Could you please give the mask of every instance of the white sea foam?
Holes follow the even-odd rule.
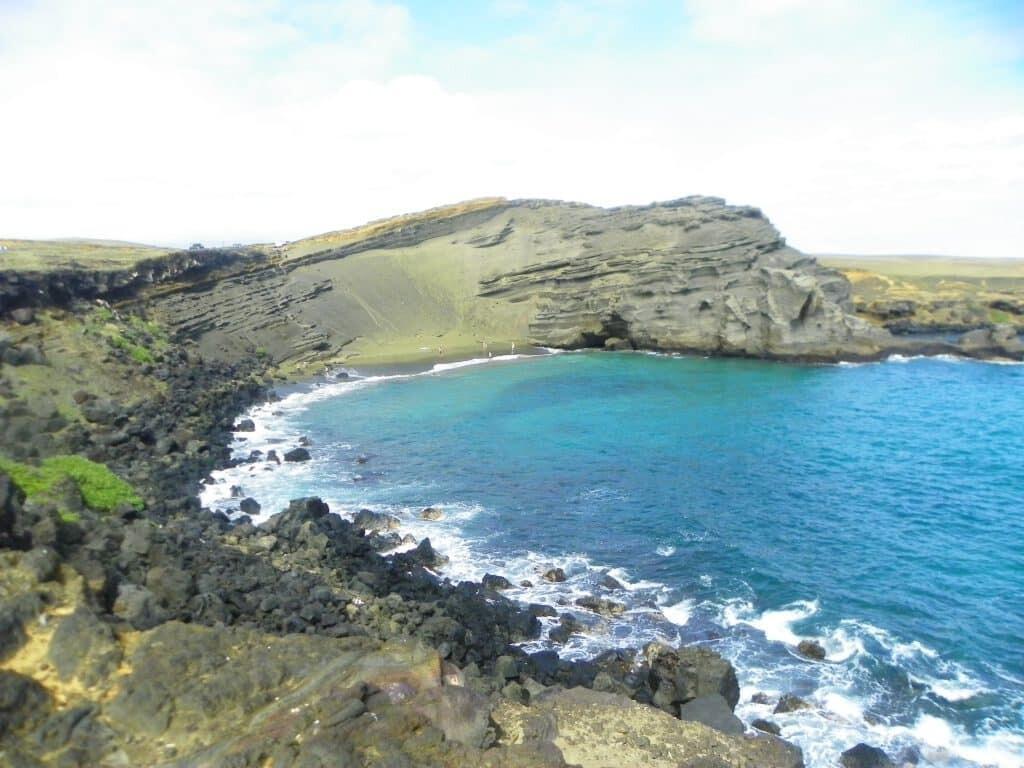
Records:
[[[669,557],[675,554],[676,550],[675,546],[665,545],[660,545],[655,550],[658,555],[662,557]]]
[[[794,632],[793,625],[809,618],[819,611],[818,601],[797,601],[777,610],[767,610],[758,614],[748,601],[731,601],[723,606],[722,621],[728,628],[741,624],[746,624],[760,630],[769,641],[780,642],[793,646],[797,645],[803,638]]]
[[[675,604],[662,607],[661,611],[665,618],[674,624],[681,626],[688,624],[692,616],[695,605],[694,600],[683,600]]]
[[[1024,735],[1002,731],[974,736],[942,719],[932,715],[922,715],[910,730],[911,735],[922,747],[922,756],[927,760],[940,765],[949,763],[951,757],[969,760],[980,766],[996,766],[1000,768],[1019,768],[1024,762]]]

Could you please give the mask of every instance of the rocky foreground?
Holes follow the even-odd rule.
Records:
[[[656,646],[612,652],[592,661],[568,663],[552,652],[527,655],[515,646],[540,632],[538,617],[556,613],[550,606],[516,606],[500,595],[501,579],[451,585],[434,574],[442,562],[427,539],[403,554],[377,554],[389,541],[386,520],[369,512],[356,525],[332,514],[320,499],[300,499],[259,527],[200,508],[192,492],[203,475],[226,461],[237,412],[271,395],[263,378],[263,358],[225,363],[207,362],[189,346],[161,338],[159,328],[134,315],[82,304],[21,314],[3,336],[2,420],[5,450],[0,473],[0,763],[13,766],[220,765],[557,766],[655,765],[800,766],[800,750],[767,732],[749,731],[731,714],[740,694],[733,668],[709,649]],[[574,631],[569,611],[559,628]]]

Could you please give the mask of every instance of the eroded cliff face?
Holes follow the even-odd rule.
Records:
[[[458,207],[374,227],[293,243],[269,255],[265,266],[183,289],[165,292],[154,301],[164,320],[214,354],[231,356],[233,350],[263,349],[278,362],[309,363],[354,362],[381,349],[393,349],[396,357],[426,356],[457,349],[502,349],[511,342],[569,348],[592,347],[632,348],[795,359],[828,359],[878,356],[888,347],[889,335],[853,316],[848,282],[841,274],[792,249],[757,208],[729,206],[717,198],[696,197],[646,206],[605,209],[561,202],[493,200],[467,211]]]
[[[519,301],[538,296],[537,311],[530,324],[530,336],[540,345],[561,347],[626,346],[643,349],[672,350],[767,357],[830,358],[845,354],[869,357],[884,346],[884,336],[852,316],[849,284],[841,274],[786,246],[782,237],[757,208],[727,206],[716,198],[688,198],[657,205],[606,210],[590,208],[552,208],[553,224],[561,230],[564,254],[481,281],[480,295]],[[512,215],[504,228],[515,227]]]

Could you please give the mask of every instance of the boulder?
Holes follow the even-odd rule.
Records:
[[[822,645],[815,640],[803,640],[798,643],[797,649],[798,653],[807,658],[818,661],[823,661],[826,657],[826,652]]]
[[[28,677],[6,669],[0,669],[0,740],[9,733],[23,728],[28,729],[33,728],[44,720],[51,710],[52,706],[50,695],[42,685]]]
[[[303,462],[308,461],[312,458],[309,452],[306,448],[298,447],[284,453],[283,457],[285,462]]]
[[[810,704],[800,697],[794,694],[786,694],[781,697],[773,710],[773,714],[779,714],[792,712],[797,710],[810,708]]]
[[[684,647],[676,650],[662,643],[652,643],[644,648],[643,654],[648,666],[648,676],[654,705],[675,715],[678,706],[698,697],[717,693],[725,699],[730,709],[734,709],[739,700],[739,685],[735,670],[729,662],[712,650],[702,647]]]
[[[249,515],[258,515],[261,509],[261,505],[252,497],[246,497],[239,504],[239,510],[243,513]]]
[[[742,734],[746,730],[741,720],[733,714],[731,707],[721,695],[716,693],[699,697],[679,706],[679,716],[680,720],[699,722],[723,733],[730,734]]]
[[[755,729],[772,735],[779,736],[781,731],[778,725],[771,721],[761,718],[751,721],[751,726]]]
[[[515,657],[504,655],[497,658],[495,662],[494,669],[495,676],[503,680],[517,679],[520,673],[519,663]]]
[[[430,521],[437,521],[443,519],[443,513],[439,509],[432,507],[427,507],[420,512],[419,518]]]
[[[576,605],[605,617],[614,618],[622,616],[626,610],[626,606],[620,603],[605,599],[592,596],[585,596],[576,600]]]
[[[255,432],[255,424],[253,420],[246,418],[247,419],[242,419],[235,424],[234,431],[239,432]]]
[[[842,753],[839,764],[844,768],[895,768],[894,764],[884,751],[863,743],[859,743],[850,749]]]
[[[563,569],[559,567],[554,567],[545,572],[543,575],[544,580],[553,583],[558,583],[566,581],[566,575]]]
[[[601,586],[609,590],[623,590],[624,588],[620,582],[609,574],[604,574],[600,582]]]
[[[130,624],[133,628],[141,630],[149,629],[161,623],[166,619],[166,615],[159,606],[152,592],[144,587],[129,583],[124,583],[119,586],[116,600],[113,609],[114,615]]]
[[[552,628],[549,632],[549,639],[553,642],[561,644],[567,643],[572,634],[577,634],[582,631],[583,627],[576,619],[569,614],[563,614],[561,618],[558,626]]]
[[[25,307],[12,310],[11,315],[12,319],[17,323],[21,325],[27,325],[32,324],[35,320],[35,310],[29,307]]]
[[[392,531],[400,528],[401,522],[397,517],[384,513],[380,513],[366,509],[362,509],[353,517],[353,524],[355,528],[370,532]]]
[[[482,586],[486,589],[498,591],[509,589],[513,586],[508,579],[500,575],[486,574],[481,580]]]
[[[605,339],[603,347],[607,350],[614,351],[630,350],[634,348],[629,340],[612,336]]]

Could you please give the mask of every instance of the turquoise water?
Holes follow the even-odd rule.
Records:
[[[560,563],[571,576],[565,584],[515,589],[512,597],[552,602],[600,590],[596,582],[608,570],[629,588],[606,595],[633,608],[622,620],[609,623],[584,615],[590,629],[563,650],[570,656],[654,639],[709,643],[735,661],[743,684],[742,717],[771,716],[805,751],[809,765],[834,765],[839,752],[860,740],[885,747],[893,756],[913,747],[924,765],[1021,765],[1024,751],[1024,367],[943,360],[911,360],[859,366],[809,366],[627,354],[563,354],[525,361],[496,362],[427,375],[384,377],[320,387],[254,413],[260,428],[238,450],[290,445],[301,434],[313,440],[313,462],[266,471],[260,466],[226,471],[204,494],[205,502],[226,507],[224,488],[236,482],[273,512],[289,497],[317,492],[343,513],[364,506],[398,513],[417,537],[425,535],[453,557],[450,578],[478,577],[488,571],[537,582],[538,570]],[[749,699],[754,692],[780,693],[795,691],[814,704],[808,711],[777,716]],[[826,663],[813,663],[796,656],[795,644],[806,637],[818,640],[829,654]],[[418,521],[415,512],[430,504],[446,511],[441,522]]]

